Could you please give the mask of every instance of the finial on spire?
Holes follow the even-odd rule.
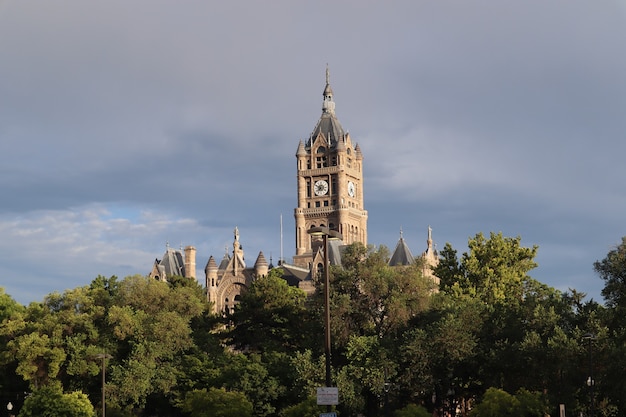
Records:
[[[400,230],[400,237],[402,240],[403,236],[403,230],[401,225]]]
[[[429,224],[428,229],[428,235],[427,244],[429,249],[433,248],[432,247],[433,242],[432,239],[432,229]]]
[[[330,86],[330,77],[328,64],[327,63],[326,72],[326,83],[323,94],[323,99],[324,97],[322,108],[323,113],[329,113],[334,115],[335,108],[335,104],[333,100],[333,92]]]
[[[326,65],[326,83],[327,85],[330,84],[330,80],[329,69],[328,62]]]

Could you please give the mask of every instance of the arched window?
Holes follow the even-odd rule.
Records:
[[[317,148],[317,152],[315,153],[324,153],[326,152],[326,148],[323,146],[321,146]]]
[[[322,263],[318,263],[317,266],[317,275],[318,279],[322,277],[323,271],[323,265]]]

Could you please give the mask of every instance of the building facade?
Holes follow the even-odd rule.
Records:
[[[363,164],[363,156],[358,144],[353,143],[349,133],[345,132],[335,113],[335,103],[327,68],[326,73],[326,83],[323,93],[322,114],[309,138],[304,142],[300,141],[296,152],[297,166],[297,206],[294,211],[295,223],[295,239],[296,253],[293,259],[295,265],[306,267],[310,266],[314,256],[311,239],[307,231],[314,227],[325,226],[342,234],[344,245],[359,242],[367,245],[367,222],[368,214],[364,207]]]
[[[277,267],[281,268],[283,277],[290,285],[295,286],[310,294],[316,290],[316,279],[325,259],[321,241],[313,239],[308,232],[311,228],[323,226],[341,233],[342,241],[328,241],[328,259],[332,265],[341,265],[341,252],[345,246],[357,242],[367,245],[367,229],[368,213],[364,207],[363,156],[359,145],[352,141],[350,134],[344,130],[335,113],[335,102],[327,68],[325,88],[323,92],[322,113],[309,138],[299,142],[296,154],[297,194],[297,206],[294,210],[295,226],[295,253],[292,264],[281,261]],[[239,230],[235,227],[232,252],[226,252],[219,262],[211,255],[204,269],[207,300],[211,302],[214,313],[228,313],[233,311],[242,294],[255,280],[266,276],[273,267],[260,251],[253,266],[246,266],[243,247],[240,242]],[[195,278],[196,250],[192,245],[178,251],[168,246],[162,260],[156,259],[150,276],[156,279],[164,280],[173,275]],[[438,264],[438,255],[433,245],[432,230],[428,227],[427,249],[421,254],[424,276],[430,277],[438,284],[439,279],[432,274],[432,267]],[[401,233],[400,238],[388,264],[394,266],[407,265],[416,261]]]

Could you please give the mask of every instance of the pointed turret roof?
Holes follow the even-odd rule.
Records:
[[[362,152],[360,148],[359,144],[356,144],[355,149],[356,157],[358,160],[362,160],[363,158]]]
[[[254,265],[255,270],[257,267],[262,266],[268,267],[268,263],[262,251],[261,251],[258,256]]]
[[[403,237],[402,230],[400,232],[400,237],[389,263],[390,266],[410,265],[414,262],[414,258],[410,250]]]
[[[213,256],[211,255],[209,259],[205,268],[205,273],[214,272],[212,271],[217,271],[218,269],[216,262]]]
[[[307,154],[306,151],[304,144],[302,141],[303,140],[300,140],[296,154],[296,156],[304,156]]]

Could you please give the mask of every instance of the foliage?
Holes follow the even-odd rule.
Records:
[[[484,394],[482,401],[473,408],[470,414],[471,417],[500,417],[517,416],[516,411],[519,407],[519,401],[512,395],[503,390],[491,387]]]
[[[471,417],[504,417],[508,416],[515,417],[543,417],[546,413],[545,407],[543,406],[540,393],[533,393],[526,390],[520,390],[516,395],[512,395],[500,389],[491,387],[485,393],[482,400],[478,405],[474,407],[470,414]]]
[[[320,413],[320,406],[317,405],[316,397],[311,396],[305,400],[299,403],[286,408],[280,414],[281,417],[318,417]]]
[[[469,294],[474,295],[490,305],[507,302],[512,303],[518,302],[523,299],[524,285],[529,278],[527,273],[538,265],[533,261],[539,247],[525,248],[520,245],[521,237],[511,238],[505,237],[500,233],[491,232],[489,239],[485,238],[483,234],[479,233],[468,241],[469,252],[464,252],[459,263],[456,257],[456,252],[447,244],[442,253],[442,261],[434,271],[435,275],[443,277],[444,288],[452,287],[457,285]]]
[[[395,417],[431,417],[431,413],[428,412],[424,407],[413,404],[408,404],[401,409],[395,411],[393,415]]]
[[[244,394],[223,389],[209,388],[211,389],[193,390],[187,394],[183,402],[183,411],[190,414],[190,417],[249,417],[253,415],[253,405]]]
[[[596,382],[594,391],[597,415],[610,415],[625,407],[626,384],[623,380],[626,359],[626,288],[626,239],[593,266],[605,285],[606,306],[585,299],[585,294],[573,290],[562,292],[536,281],[529,274],[535,266],[536,247],[522,248],[520,239],[492,233],[487,237],[479,234],[468,240],[468,250],[460,255],[449,243],[440,253],[440,262],[434,272],[441,280],[439,291],[434,291],[431,280],[422,276],[422,264],[391,268],[388,264],[389,254],[386,248],[351,244],[342,253],[343,267],[331,267],[332,382],[340,391],[339,414],[376,416],[393,409],[396,416],[424,414],[421,404],[431,412],[457,404],[465,414],[469,403],[481,397],[473,415],[531,416],[556,413],[558,403],[566,403],[571,414],[586,410],[590,394],[585,382],[591,371]],[[102,352],[111,356],[105,361],[107,416],[126,417],[204,415],[208,402],[232,397],[222,409],[226,414],[263,416],[280,415],[284,417],[318,415],[321,409],[314,403],[315,388],[324,385],[324,297],[321,290],[308,299],[301,291],[286,284],[277,268],[251,285],[233,314],[225,318],[212,315],[203,290],[195,280],[176,276],[166,283],[139,276],[120,278],[99,276],[87,286],[50,294],[41,302],[22,307],[0,289],[0,361],[2,398],[29,415],[43,415],[54,404],[84,404],[87,395],[98,406],[101,392]],[[81,406],[69,407],[62,413],[81,413]],[[582,339],[588,332],[596,336],[594,340]],[[24,392],[32,393],[23,405]]]
[[[306,331],[307,321],[307,312],[305,304],[306,294],[298,288],[290,286],[282,277],[280,270],[272,269],[268,275],[253,282],[247,291],[242,294],[240,302],[236,307],[234,313],[228,317],[231,327],[227,335],[232,343],[236,348],[256,352],[276,351],[291,352],[304,349],[303,344],[309,332]]]
[[[370,335],[383,338],[401,330],[415,315],[428,308],[433,282],[423,276],[420,262],[404,267],[392,267],[388,265],[389,257],[388,251],[383,245],[377,250],[365,248],[362,244],[356,243],[347,247],[342,257],[343,269],[335,270],[331,284],[331,297],[333,316],[333,326],[338,343],[345,345],[353,334]]]
[[[81,392],[75,392],[64,394],[59,384],[50,384],[34,391],[27,397],[19,413],[20,417],[57,417],[61,416],[68,417],[95,417],[95,411],[87,396]]]
[[[623,311],[626,310],[626,235],[620,244],[609,252],[603,260],[594,262],[594,269],[604,281],[605,285],[601,293],[605,300],[607,307],[615,309],[616,315],[624,316]]]

